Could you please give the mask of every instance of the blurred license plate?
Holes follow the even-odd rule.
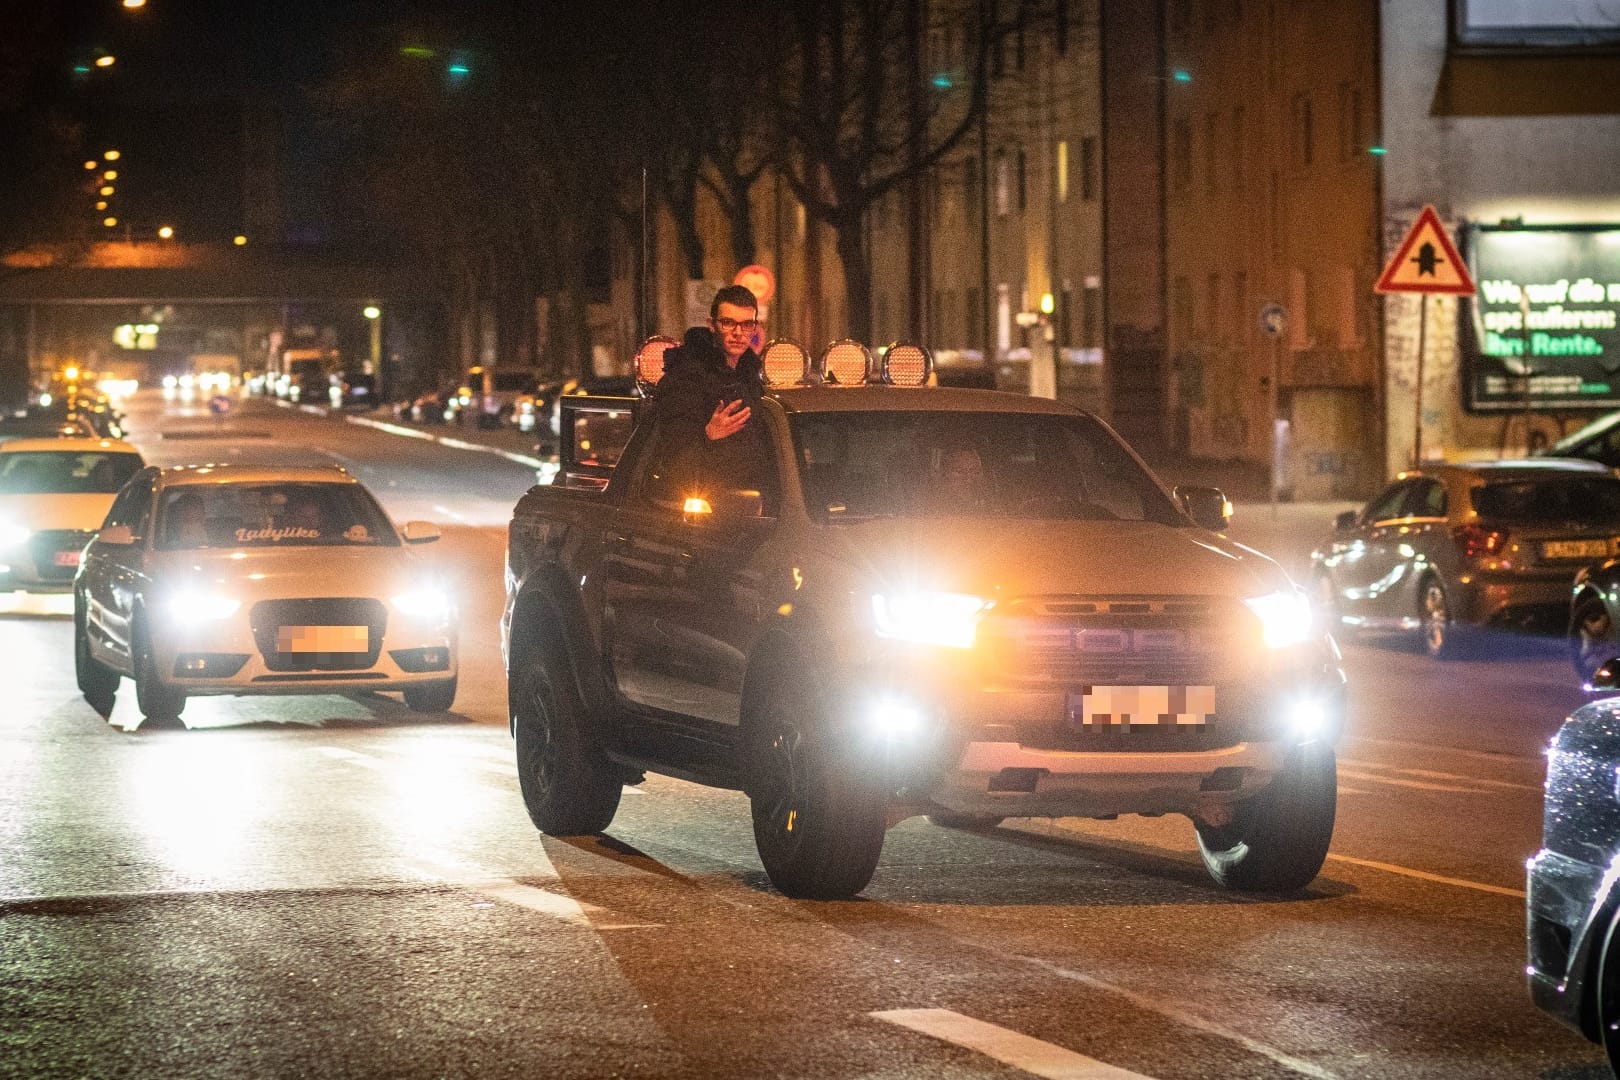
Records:
[[[76,567],[80,565],[82,552],[77,550],[70,551],[59,551],[54,554],[54,565],[61,567]]]
[[[1611,543],[1608,539],[1548,541],[1542,545],[1542,557],[1552,559],[1577,558],[1602,558],[1610,555]]]
[[[1209,686],[1112,685],[1083,687],[1068,693],[1067,711],[1070,724],[1081,729],[1092,730],[1118,727],[1151,726],[1194,728],[1205,726],[1215,715],[1215,687]]]
[[[277,634],[277,650],[284,653],[361,653],[369,651],[369,635],[367,625],[354,626],[284,626],[279,628]]]

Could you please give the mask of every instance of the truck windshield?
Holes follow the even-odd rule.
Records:
[[[790,420],[809,514],[829,524],[882,517],[970,517],[1004,519],[1149,521],[1172,525],[1187,524],[1162,488],[1109,431],[1090,417],[1016,413],[883,411],[794,414]]]

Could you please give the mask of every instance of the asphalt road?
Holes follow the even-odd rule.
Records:
[[[538,836],[523,813],[507,738],[497,632],[505,517],[533,471],[503,458],[249,402],[221,426],[196,409],[144,398],[133,411],[135,439],[153,461],[337,461],[359,474],[398,519],[430,518],[446,528],[439,554],[460,576],[465,613],[461,695],[449,717],[424,719],[387,696],[199,699],[186,707],[187,730],[140,730],[128,682],[106,722],[73,689],[70,621],[33,602],[0,617],[8,707],[0,712],[0,1076],[1065,1077],[1104,1080],[1254,1077],[1606,1077],[1598,1051],[1533,1010],[1523,992],[1523,863],[1538,845],[1543,746],[1579,696],[1564,658],[1544,648],[1442,666],[1395,643],[1349,645],[1353,723],[1341,751],[1339,825],[1327,868],[1305,896],[1280,902],[1229,894],[1207,882],[1185,819],[1021,821],[983,832],[946,831],[915,818],[891,830],[875,882],[858,901],[816,904],[783,899],[763,879],[742,796],[655,777],[626,797],[607,836],[568,843]],[[1312,523],[1300,514],[1256,530],[1256,540],[1298,548]]]

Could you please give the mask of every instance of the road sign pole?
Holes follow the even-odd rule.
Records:
[[[1423,396],[1424,365],[1426,345],[1426,314],[1428,299],[1427,294],[1419,294],[1420,319],[1417,342],[1416,371],[1414,382],[1414,437],[1412,467],[1417,468],[1422,466]]]

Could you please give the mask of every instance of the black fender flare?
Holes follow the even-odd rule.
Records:
[[[565,663],[589,715],[596,724],[611,712],[604,668],[577,589],[571,588],[560,567],[549,565],[536,568],[522,579],[516,590],[507,627],[508,735],[515,735],[515,713],[511,696],[513,673],[523,659],[538,653],[559,657]]]

